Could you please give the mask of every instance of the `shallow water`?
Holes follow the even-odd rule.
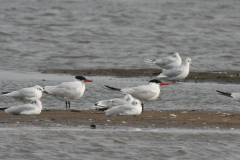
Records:
[[[193,71],[239,71],[240,63],[239,44],[240,46],[240,13],[240,1],[236,0],[221,1],[217,0],[208,1],[172,0],[168,1],[164,0],[132,0],[128,1],[124,0],[85,1],[65,0],[50,1],[42,0],[2,0],[0,7],[0,49],[1,53],[0,64],[0,69],[4,70],[25,71],[34,71],[52,69],[75,69],[98,68],[159,68],[156,66],[142,63],[142,58],[148,58],[152,59],[161,58],[170,55],[174,52],[179,52],[183,59],[191,58],[194,65],[191,69]]]
[[[230,159],[228,160],[239,159],[240,132],[235,130],[224,131],[220,130],[194,130],[160,129],[145,129],[145,130],[137,128],[110,129],[98,129],[92,130],[82,126],[72,128],[32,128],[28,127],[18,128],[0,128],[1,133],[0,138],[1,143],[0,150],[0,156],[6,159],[88,159],[142,159],[142,157],[148,157],[148,159]]]
[[[239,71],[240,65],[240,56],[239,52],[240,40],[240,1],[236,0],[221,1],[217,0],[206,1],[174,0],[141,0],[108,0],[100,1],[94,0],[90,1],[82,0],[57,0],[53,1],[39,0],[1,0],[0,13],[0,91],[11,91],[26,87],[33,86],[37,84],[42,86],[58,84],[67,81],[72,81],[75,77],[67,75],[38,74],[39,70],[58,69],[84,69],[103,68],[110,69],[115,68],[130,69],[159,68],[142,62],[143,58],[157,59],[170,55],[174,52],[178,52],[183,59],[190,57],[194,64],[190,71]],[[7,126],[0,126],[0,156],[6,159],[141,159],[145,157],[152,159],[239,159],[240,131],[206,130],[195,130],[155,129],[157,130],[126,128],[115,130],[111,128],[103,128],[91,130],[83,126],[72,128],[65,127],[55,128],[42,128]],[[179,109],[188,110],[197,109],[210,110],[239,111],[239,102],[219,95],[214,90],[230,91],[239,91],[238,85],[232,84],[200,83],[184,82],[161,87],[161,95],[157,101],[145,103],[145,110],[172,110]],[[88,83],[85,94],[81,99],[71,102],[71,109],[88,109],[96,102],[100,100],[124,96],[101,88],[105,84],[120,87],[134,86],[146,84],[151,78],[131,78],[97,77],[86,77],[93,79],[94,83]],[[44,108],[57,109],[64,109],[66,104],[48,95],[44,95],[41,100]],[[0,108],[18,105],[23,103],[0,96]]]
[[[145,103],[144,106],[145,110],[171,110],[182,109],[191,110],[196,109],[211,110],[240,111],[239,102],[232,99],[218,94],[215,90],[218,90],[228,92],[239,91],[235,88],[239,88],[237,84],[228,84],[206,83],[197,83],[183,82],[174,84],[169,81],[170,85],[160,87],[161,91],[159,98],[155,101]],[[131,87],[148,84],[148,81],[152,79],[148,77],[134,78],[123,78],[99,76],[92,77],[86,77],[94,81],[90,83],[86,83],[86,90],[82,98],[71,102],[71,109],[82,109],[87,110],[91,108],[98,101],[106,99],[118,98],[122,98],[124,95],[116,92],[110,91],[104,88],[104,84],[105,85],[113,86],[118,88]],[[75,80],[74,76],[68,75],[38,74],[40,73],[22,73],[2,72],[2,75],[5,75],[3,79],[0,78],[0,85],[1,91],[12,91],[27,87],[33,86],[37,84],[43,87],[46,86],[57,85],[63,82]],[[65,109],[65,102],[58,100],[51,95],[43,94],[42,100],[43,108],[56,109]],[[9,97],[0,96],[0,106],[1,108],[13,106],[23,104]]]

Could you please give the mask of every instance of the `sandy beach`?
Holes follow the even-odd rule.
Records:
[[[87,110],[43,110],[40,115],[30,116],[6,114],[2,109],[0,112],[0,122],[2,126],[9,126],[13,125],[20,126],[54,127],[67,126],[78,126],[83,125],[89,127],[93,124],[99,127],[111,127],[116,128],[120,127],[153,128],[175,128],[198,129],[229,129],[233,128],[235,129],[240,128],[239,124],[240,122],[240,112],[232,112],[219,110],[173,110],[153,111],[147,110],[143,111],[141,115],[137,116],[106,116],[103,111]],[[46,73],[53,73],[77,75],[100,76],[134,77],[143,76],[153,78],[159,73],[159,70],[151,69],[141,70],[143,69],[133,69],[129,70],[119,69],[98,69],[94,70],[46,70],[41,72]],[[202,83],[206,82],[223,83],[229,83],[236,84],[240,83],[240,78],[238,73],[211,73],[191,72],[187,78],[183,81],[188,82]]]
[[[197,129],[236,129],[240,128],[239,124],[240,122],[240,113],[238,112],[209,111],[198,110],[164,111],[143,111],[142,115],[136,116],[106,116],[103,111],[85,110],[45,110],[39,115],[32,116],[18,115],[7,114],[3,111],[0,111],[0,122],[2,126],[6,126],[10,125],[21,126],[49,127],[73,126],[75,127],[83,125],[85,126],[96,125],[97,128],[108,127],[118,128],[123,127],[146,128],[174,128]]]

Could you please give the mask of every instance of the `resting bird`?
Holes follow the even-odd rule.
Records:
[[[133,97],[141,101],[143,107],[143,103],[156,100],[160,94],[160,85],[169,85],[168,83],[162,82],[156,79],[153,79],[152,81],[151,79],[147,85],[143,85],[135,87],[125,88],[120,89],[118,88],[112,87],[105,85],[106,88],[110,90],[119,92],[125,94],[129,94]]]
[[[78,80],[71,82],[65,82],[59,85],[55,86],[48,86],[44,87],[44,92],[49,94],[52,95],[58,99],[66,102],[66,109],[69,108],[70,110],[70,101],[73,100],[80,99],[78,98],[82,97],[85,91],[85,82],[92,82],[91,80],[84,78],[86,77],[80,76],[79,76],[74,77]]]
[[[141,102],[138,100],[136,99],[134,100],[130,103],[125,104],[113,107],[105,111],[105,114],[108,115],[140,115],[142,111],[142,109]]]
[[[158,78],[163,79],[173,80],[175,84],[176,79],[177,80],[181,80],[184,79],[188,76],[190,67],[190,63],[192,66],[192,60],[189,58],[187,58],[184,63],[183,63],[178,67],[173,68],[169,70],[163,70],[163,72],[157,76]]]
[[[217,90],[216,90],[219,94],[229,97],[230,97],[238,101],[240,101],[240,92],[236,92],[230,93],[224,92]]]
[[[14,107],[9,107],[11,108],[5,109],[6,114],[7,113],[11,113],[17,115],[36,115],[41,113],[42,109],[42,104],[40,100],[34,100],[32,101],[31,102],[31,103],[26,104]]]
[[[170,56],[160,59],[154,60],[148,59],[144,59],[145,62],[152,63],[157,65],[163,69],[172,69],[172,68],[180,66],[182,62],[180,55],[177,53],[175,53],[171,56]]]
[[[122,100],[122,98],[117,98],[106,100],[102,100],[96,103],[94,108],[97,110],[101,110],[102,111],[106,110],[115,106],[126,104],[130,103],[135,99],[129,94],[128,94],[124,96]]]
[[[2,92],[4,96],[11,97],[17,100],[23,101],[24,103],[28,103],[34,100],[38,99],[38,100],[42,97],[42,93],[44,90],[41,86],[37,85],[36,86],[27,88],[23,88],[19,90],[11,92]]]

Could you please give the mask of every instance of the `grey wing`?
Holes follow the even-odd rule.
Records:
[[[174,62],[175,60],[175,59],[171,57],[167,57],[165,58],[156,60],[156,63],[161,65],[164,66],[169,65],[169,64]]]
[[[178,68],[174,68],[170,70],[164,70],[162,74],[167,76],[168,77],[176,77],[182,74],[183,73],[183,69],[180,67],[176,67]]]
[[[131,95],[135,98],[138,99],[142,100],[146,100],[150,99],[156,95],[155,88],[151,88],[153,87],[148,85],[142,85],[144,86],[140,86],[131,88],[122,89],[123,92]]]

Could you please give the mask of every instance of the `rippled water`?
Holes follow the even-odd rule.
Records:
[[[50,75],[38,74],[39,70],[58,69],[67,69],[120,68],[124,69],[139,68],[159,68],[142,62],[143,58],[155,59],[170,55],[174,52],[179,52],[183,59],[190,57],[194,65],[190,71],[239,71],[240,65],[240,56],[239,52],[240,40],[240,0],[221,1],[217,0],[203,0],[199,1],[181,0],[95,0],[57,0],[53,1],[41,0],[1,0],[0,13],[0,91],[10,91],[38,84],[42,86],[58,84],[62,82],[75,80],[73,76],[65,75]],[[151,159],[239,159],[239,139],[240,135],[239,131],[197,130],[173,130],[159,129],[155,130],[129,129],[104,129],[90,130],[84,127],[68,128],[44,128],[0,126],[0,155],[6,159],[141,159],[145,157]],[[217,89],[225,91],[237,91],[238,86],[234,84],[198,83],[185,82],[173,85],[161,87],[161,95],[157,101],[145,103],[146,110],[200,109],[209,110],[239,111],[239,103],[229,98],[218,95],[215,91]],[[96,101],[110,98],[121,97],[123,96],[103,89],[102,84],[114,85],[121,87],[135,86],[148,83],[149,78],[88,77],[95,81],[87,84],[87,90],[82,98],[71,103],[73,109],[89,109]],[[48,95],[44,95],[41,100],[44,108],[57,109],[64,109],[65,103],[58,100]],[[10,98],[0,97],[0,107],[7,107],[22,104]]]
[[[142,63],[142,58],[150,58],[154,59],[164,57],[174,52],[179,52],[183,59],[190,57],[193,61],[194,66],[190,69],[194,71],[239,71],[240,63],[239,44],[240,46],[240,1],[236,0],[221,1],[217,0],[208,1],[172,0],[140,0],[106,0],[102,1],[96,0],[89,1],[83,0],[59,0],[55,1],[37,0],[2,0],[0,7],[0,49],[1,53],[0,64],[0,69],[5,70],[28,71],[35,71],[49,69],[74,69],[97,68],[159,68]]]
[[[132,128],[112,130],[99,129],[91,130],[80,126],[75,128],[22,128],[18,129],[0,128],[1,133],[0,138],[1,142],[0,151],[0,155],[6,159],[104,159],[108,160],[115,159],[133,159],[137,160],[146,157],[149,159],[180,159],[184,160],[189,159],[227,159],[231,160],[235,159],[239,159],[240,132],[238,131],[199,130],[177,130],[173,129],[167,130],[163,129],[147,130],[143,130],[136,128]]]

